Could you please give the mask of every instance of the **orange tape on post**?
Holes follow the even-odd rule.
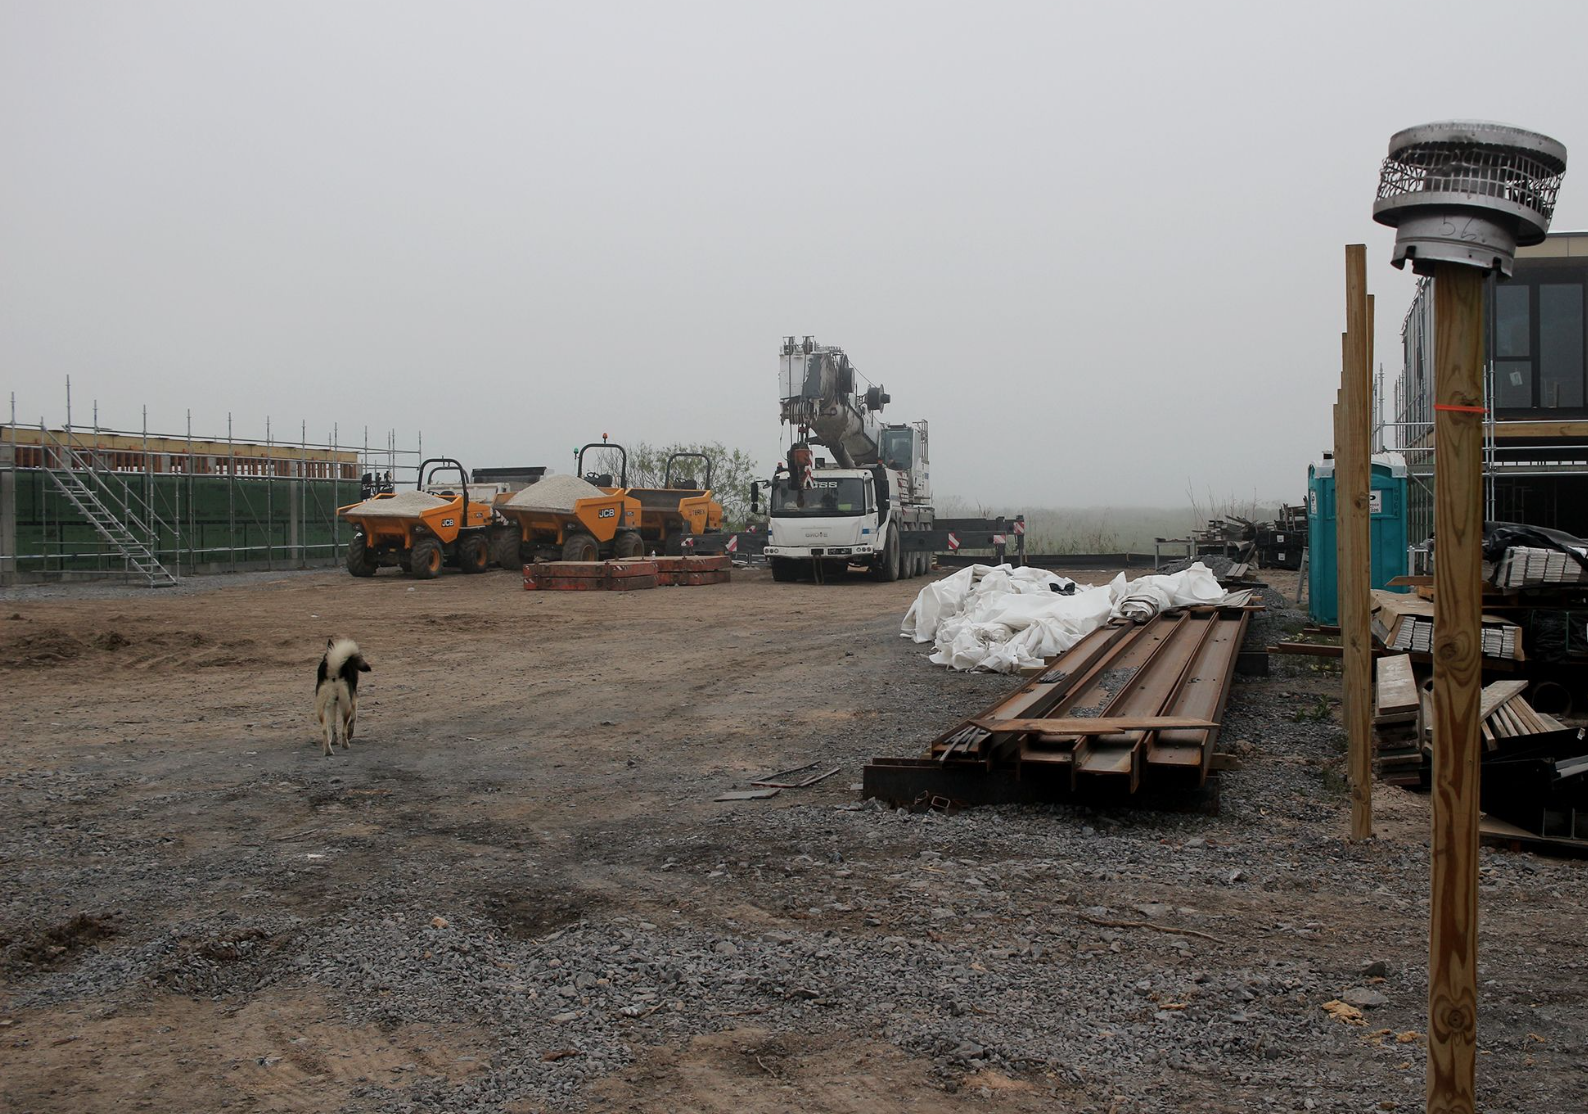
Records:
[[[1487,413],[1487,408],[1483,406],[1469,406],[1442,404],[1435,403],[1433,408],[1434,410],[1451,412],[1485,414]]]

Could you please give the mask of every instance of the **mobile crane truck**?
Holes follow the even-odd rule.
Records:
[[[817,579],[845,575],[851,566],[863,566],[875,580],[890,581],[928,573],[936,540],[930,487],[927,422],[885,424],[878,416],[890,397],[881,386],[857,387],[857,371],[843,349],[789,336],[783,340],[780,353],[780,418],[791,430],[791,446],[768,487],[768,534],[765,552],[775,581],[792,581],[807,573]],[[825,447],[832,455],[832,462],[816,456],[813,446]],[[759,509],[760,484],[752,487],[752,509]]]

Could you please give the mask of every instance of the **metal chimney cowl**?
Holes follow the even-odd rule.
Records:
[[[1431,274],[1435,263],[1459,263],[1511,276],[1516,247],[1541,243],[1549,227],[1568,157],[1564,145],[1546,136],[1504,124],[1478,121],[1448,121],[1407,128],[1391,137],[1373,209],[1375,221],[1398,229],[1392,263],[1400,269],[1409,259],[1416,274]]]

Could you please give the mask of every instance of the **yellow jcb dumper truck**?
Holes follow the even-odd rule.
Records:
[[[640,534],[641,506],[626,489],[626,453],[621,446],[596,442],[581,448],[578,461],[582,474],[585,451],[592,448],[617,449],[622,455],[622,465],[616,486],[612,476],[546,476],[518,492],[497,498],[495,509],[511,528],[497,532],[491,554],[499,566],[512,569],[537,560],[592,561],[640,556],[645,550]]]
[[[378,494],[367,500],[340,508],[337,513],[355,528],[345,561],[350,574],[359,577],[371,577],[382,567],[398,566],[417,579],[435,578],[448,563],[467,573],[484,572],[490,565],[492,531],[498,520],[493,502],[502,491],[497,484],[469,485],[462,465],[452,458],[430,458],[420,464],[416,489]],[[436,472],[458,473],[458,482],[437,483]]]
[[[680,452],[669,456],[664,471],[664,485],[659,488],[630,488],[627,494],[640,503],[640,532],[647,552],[676,556],[683,552],[686,539],[699,539],[722,533],[723,506],[715,499],[712,488],[712,462],[704,453]],[[701,471],[695,472],[692,465],[679,465],[680,460],[699,460]],[[696,487],[695,480],[703,477],[704,483]]]

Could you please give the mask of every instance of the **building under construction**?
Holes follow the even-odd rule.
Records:
[[[0,427],[0,582],[119,575],[162,586],[194,573],[306,567],[341,560],[346,539],[336,508],[356,502],[371,483],[412,468],[414,452],[396,450],[393,437],[381,448],[320,443],[201,438],[99,429],[27,427],[12,423]]]
[[[1501,283],[1491,276],[1484,287],[1486,412],[1483,439],[1484,517],[1488,520],[1525,522],[1588,537],[1588,231],[1550,233],[1541,244],[1517,249],[1513,277]],[[1433,442],[1433,279],[1424,279],[1403,324],[1404,367],[1394,387],[1393,419],[1382,424],[1377,447],[1404,453],[1412,482],[1407,508],[1410,539],[1415,547],[1433,532],[1432,484],[1437,448]]]

